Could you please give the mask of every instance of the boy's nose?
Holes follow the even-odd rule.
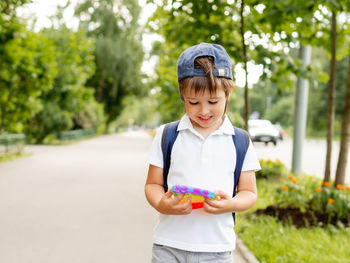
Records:
[[[203,116],[204,115],[208,113],[209,113],[209,108],[205,105],[203,105],[202,107],[201,105],[200,112]]]

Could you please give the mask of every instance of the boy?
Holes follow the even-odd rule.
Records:
[[[171,152],[171,161],[167,181],[170,190],[165,192],[163,185],[163,159],[161,141],[164,124],[157,132],[150,151],[149,160],[149,169],[145,187],[146,200],[160,213],[160,219],[154,231],[152,262],[182,262],[233,262],[231,253],[235,246],[234,221],[232,217],[232,212],[238,212],[246,210],[253,206],[257,198],[255,171],[261,169],[252,144],[250,141],[244,160],[237,189],[237,195],[233,196],[234,181],[233,176],[236,165],[236,152],[232,137],[235,133],[233,126],[225,113],[227,108],[228,101],[233,89],[231,60],[223,47],[215,44],[201,43],[185,50],[179,57],[177,69],[180,95],[185,104],[186,113],[181,119],[177,129],[179,133],[176,139]],[[205,199],[203,208],[192,210],[191,197],[184,203],[179,203],[184,194],[173,197],[171,187],[176,184],[202,188],[213,191],[219,196],[219,200]]]

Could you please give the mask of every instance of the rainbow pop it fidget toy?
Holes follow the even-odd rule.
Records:
[[[181,203],[185,203],[189,196],[191,196],[192,208],[193,209],[201,208],[203,207],[203,203],[205,198],[210,198],[214,200],[218,200],[217,196],[214,192],[207,190],[199,188],[192,187],[180,185],[175,185],[172,187],[172,191],[176,197],[179,194],[183,193],[185,194],[184,198],[179,202]]]

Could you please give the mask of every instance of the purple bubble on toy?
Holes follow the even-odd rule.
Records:
[[[200,189],[198,188],[194,188],[193,190],[193,194],[200,195],[202,195],[202,193]]]
[[[177,194],[180,193],[187,193],[191,195],[198,195],[214,199],[218,198],[217,197],[215,193],[210,191],[198,188],[184,186],[182,185],[174,185],[172,188],[173,193]]]

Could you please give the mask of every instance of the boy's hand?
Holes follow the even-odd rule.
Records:
[[[216,195],[218,196],[219,200],[214,200],[209,198],[205,198],[204,204],[203,208],[207,213],[218,214],[230,212],[233,212],[233,203],[232,205],[233,198],[229,195],[226,193],[222,191],[215,191]]]
[[[170,189],[165,193],[161,199],[158,204],[157,209],[160,213],[170,215],[183,215],[190,214],[192,211],[191,197],[188,198],[185,203],[181,204],[179,202],[181,201],[185,194],[180,194],[173,198],[171,189]]]

